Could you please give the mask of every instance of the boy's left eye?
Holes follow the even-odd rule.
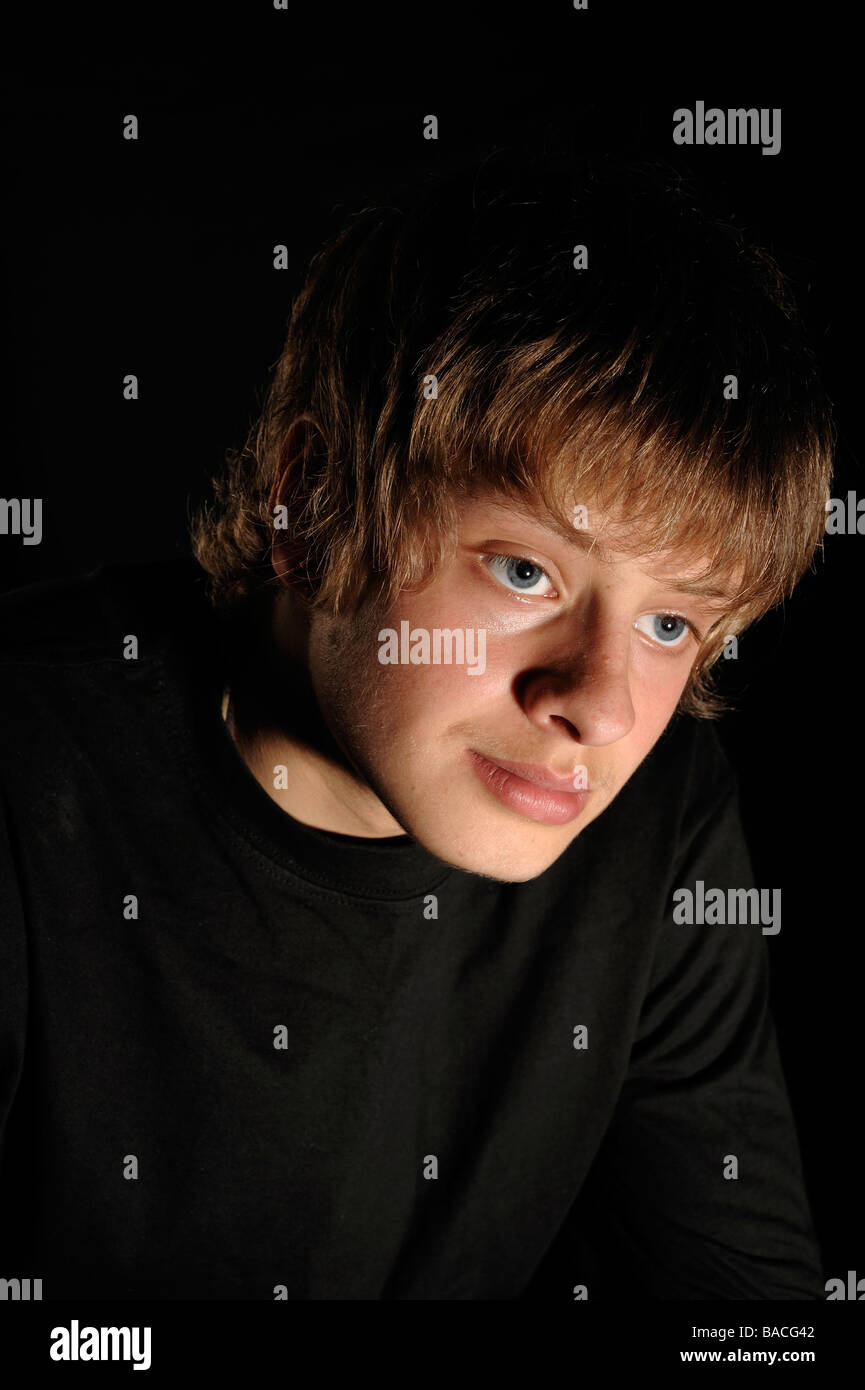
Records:
[[[484,557],[490,572],[506,587],[513,591],[535,596],[543,593],[542,580],[549,587],[553,587],[544,569],[530,560],[516,556],[493,555]]]
[[[687,621],[675,614],[666,613],[644,615],[635,621],[635,627],[661,645],[674,648],[680,646],[693,630]],[[646,623],[649,628],[641,628],[640,623]]]

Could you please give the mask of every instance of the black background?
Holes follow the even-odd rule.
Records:
[[[860,488],[861,291],[860,144],[855,89],[836,65],[828,71],[816,41],[829,35],[838,57],[854,41],[830,6],[795,22],[795,63],[770,42],[748,76],[739,61],[753,41],[753,17],[719,9],[710,17],[594,4],[586,15],[563,5],[521,11],[516,20],[491,5],[464,12],[354,10],[349,22],[331,8],[312,26],[260,3],[222,15],[217,53],[214,19],[199,9],[200,42],[181,53],[171,21],[120,13],[99,57],[83,30],[47,32],[7,57],[2,177],[8,205],[3,227],[7,322],[2,379],[9,389],[0,471],[0,496],[43,498],[43,540],[37,547],[0,535],[0,588],[84,572],[103,562],[150,560],[184,551],[189,511],[203,496],[227,446],[240,444],[256,409],[306,262],[348,208],[383,198],[426,173],[518,143],[654,157],[695,172],[707,197],[774,253],[793,282],[840,431],[833,497]],[[865,1270],[861,1192],[861,980],[860,797],[864,764],[858,727],[861,576],[865,536],[829,536],[794,598],[742,637],[738,662],[724,662],[724,685],[741,707],[719,729],[740,776],[743,814],[759,885],[782,888],[783,930],[770,943],[775,1011],[828,1278]],[[708,105],[782,107],[782,150],[773,158],[752,147],[678,149],[672,142],[672,112],[701,98]],[[706,53],[725,38],[734,59],[706,72]],[[272,269],[274,244],[289,246],[291,270]],[[139,376],[140,400],[122,400],[125,374]],[[422,139],[423,116],[439,116],[439,141]],[[123,116],[139,116],[139,140],[122,139]]]

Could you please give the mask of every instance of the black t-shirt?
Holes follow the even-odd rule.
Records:
[[[504,884],[447,866],[406,836],[373,841],[315,831],[282,812],[247,769],[221,719],[225,645],[192,560],[161,564],[106,567],[75,581],[34,584],[0,599],[0,1139],[0,1261],[4,1275],[43,1279],[43,1296],[189,1299],[513,1299],[531,1296],[804,1299],[824,1297],[823,1280],[767,998],[767,941],[759,925],[676,925],[671,895],[678,886],[752,887],[732,774],[712,724],[676,718],[612,804],[534,881]]]

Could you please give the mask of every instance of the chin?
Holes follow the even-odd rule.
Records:
[[[529,865],[520,865],[511,860],[505,863],[500,860],[498,856],[491,856],[486,859],[480,859],[475,863],[458,865],[465,871],[503,883],[519,883],[531,881],[546,871],[552,861],[546,861]]]
[[[440,840],[435,836],[419,839],[426,849],[447,864],[466,872],[501,882],[527,882],[539,876],[556,860],[566,847],[562,846],[557,854],[527,854],[525,844],[521,853],[498,838],[487,846],[480,846],[469,830],[467,841],[462,844],[455,842],[452,836]]]

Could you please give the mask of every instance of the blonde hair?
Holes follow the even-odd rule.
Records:
[[[830,413],[781,271],[767,253],[749,245],[735,228],[699,212],[678,174],[659,167],[592,165],[577,171],[559,159],[451,175],[402,207],[368,207],[357,213],[314,259],[297,300],[260,416],[241,450],[233,450],[192,526],[192,542],[214,605],[230,610],[277,582],[270,557],[278,535],[292,575],[307,586],[313,604],[344,610],[373,586],[387,597],[429,581],[454,540],[462,497],[480,487],[546,506],[564,525],[573,520],[573,503],[589,500],[627,522],[640,553],[696,549],[708,559],[704,578],[730,588],[730,611],[707,632],[678,708],[697,717],[715,718],[725,707],[710,679],[725,642],[791,593],[822,542],[835,438]],[[276,485],[287,528],[275,532],[270,502]],[[586,269],[576,269],[576,247],[585,246]]]

